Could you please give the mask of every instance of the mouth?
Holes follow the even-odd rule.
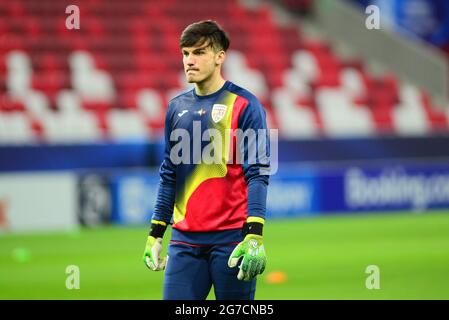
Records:
[[[200,70],[197,69],[188,69],[187,68],[186,73],[192,72],[196,72]]]

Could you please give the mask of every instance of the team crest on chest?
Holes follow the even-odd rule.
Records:
[[[212,120],[216,123],[217,123],[221,120],[222,120],[226,113],[227,107],[226,105],[220,104],[214,104],[211,112]]]

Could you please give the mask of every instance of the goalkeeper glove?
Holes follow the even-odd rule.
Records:
[[[151,228],[146,244],[143,256],[143,260],[145,264],[150,270],[157,271],[164,270],[166,265],[166,257],[162,258],[161,256],[162,246],[162,238],[167,226],[166,222],[160,221],[152,220]]]
[[[236,267],[241,257],[243,257],[237,277],[240,280],[249,281],[255,278],[258,274],[262,274],[265,269],[266,263],[266,257],[263,242],[262,232],[264,221],[262,218],[253,217],[249,217],[244,227],[243,233],[245,237],[243,241],[238,244],[231,254],[228,261],[228,266],[232,268]]]

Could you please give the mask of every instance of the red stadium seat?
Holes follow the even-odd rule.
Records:
[[[423,92],[422,95],[422,104],[424,108],[429,121],[431,124],[434,131],[447,131],[449,128],[448,118],[445,114],[443,109],[432,105],[429,95]]]
[[[24,104],[20,101],[12,98],[6,94],[1,94],[0,97],[0,113],[5,112],[23,112],[26,110]]]

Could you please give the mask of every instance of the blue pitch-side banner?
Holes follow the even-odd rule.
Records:
[[[416,165],[394,165],[348,166],[329,169],[298,167],[293,166],[281,167],[278,173],[270,178],[267,200],[267,218],[285,218],[325,214],[396,211],[405,210],[424,211],[422,210],[449,208],[449,163],[442,164]],[[112,174],[111,179],[111,191],[113,202],[112,220],[117,223],[132,224],[149,223],[156,199],[159,177],[157,171],[137,171],[133,173]]]
[[[319,186],[317,176],[317,172],[310,170],[293,169],[288,171],[281,171],[277,174],[271,177],[268,190],[267,201],[267,218],[284,218],[296,216],[304,216],[318,213],[319,205]]]
[[[129,173],[115,174],[111,176],[112,211],[111,218],[113,222],[123,224],[136,224],[149,223],[156,200],[159,178],[157,172],[153,171],[147,171]]]
[[[411,210],[419,211],[428,209],[449,208],[449,163],[440,165],[414,166],[387,166],[366,168],[354,166],[321,174],[320,178],[320,212],[343,212]]]
[[[77,170],[117,170],[129,168],[139,168],[158,167],[163,160],[164,146],[162,142],[155,141],[151,143],[144,141],[130,141],[118,143],[75,144],[61,145],[57,144],[15,145],[0,145],[0,173],[7,172],[37,171],[50,170],[54,171]],[[313,139],[289,140],[279,140],[278,147],[278,158],[280,167],[287,164],[348,161],[348,162],[382,160],[402,164],[404,159],[434,159],[449,158],[449,136],[435,136],[433,137],[388,137]]]

